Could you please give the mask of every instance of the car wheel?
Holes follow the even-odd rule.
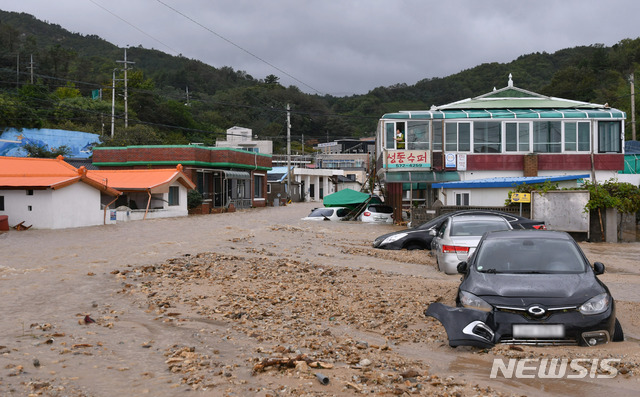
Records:
[[[624,336],[622,328],[617,318],[616,317],[615,324],[614,333],[612,339],[613,342],[617,342],[624,341]]]
[[[409,243],[405,248],[408,250],[418,250],[423,249],[423,246],[417,243]]]

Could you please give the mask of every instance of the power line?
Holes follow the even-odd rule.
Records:
[[[203,25],[192,18],[188,16],[176,9],[168,5],[160,0],[156,0],[156,1],[192,22],[225,41],[237,48],[262,62],[289,77],[319,94],[324,95],[322,92],[314,88],[283,70],[251,52],[228,39],[209,28]]]
[[[127,24],[143,34],[159,43],[169,49],[175,54],[179,54],[179,52],[155,37],[147,33],[133,24],[124,19],[101,5],[97,3],[93,0],[89,0],[90,2]]]

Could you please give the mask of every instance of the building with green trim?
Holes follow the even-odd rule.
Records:
[[[157,145],[153,146],[95,147],[93,153],[93,164],[101,169],[129,169],[172,168],[182,163],[184,173],[196,183],[197,189],[204,197],[204,208],[227,208],[232,204],[237,208],[261,207],[266,206],[267,188],[267,171],[271,169],[271,155],[238,149],[209,147],[194,145]]]
[[[460,190],[443,197],[443,190],[431,187],[435,183],[503,177],[557,176],[588,174],[597,181],[613,178],[624,168],[624,112],[602,105],[546,96],[515,87],[510,74],[507,87],[482,95],[421,111],[403,111],[383,115],[379,122],[376,139],[376,166],[377,178],[386,189],[387,201],[398,208],[406,208],[414,201],[430,206],[438,198],[446,205],[476,205],[482,199],[480,191]]]

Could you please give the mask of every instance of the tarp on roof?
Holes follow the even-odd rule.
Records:
[[[61,146],[65,146],[70,150],[66,157],[75,158],[90,158],[92,151],[94,145],[100,143],[100,136],[96,134],[77,131],[71,131],[55,129],[25,129],[19,130],[12,128],[0,133],[0,155],[10,157],[26,157],[28,153],[24,148],[24,144],[32,144],[45,147],[52,150]]]
[[[367,202],[371,198],[371,194],[356,191],[352,189],[346,188],[335,193],[325,196],[323,200],[323,203],[325,207],[353,206]],[[382,202],[378,197],[374,196],[371,200],[371,202]]]

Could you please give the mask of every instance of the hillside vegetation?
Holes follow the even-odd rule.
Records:
[[[373,137],[378,119],[385,113],[403,110],[419,110],[482,94],[505,86],[508,74],[512,73],[518,87],[552,96],[610,105],[631,114],[629,77],[640,65],[640,38],[622,40],[611,48],[598,44],[561,50],[552,54],[538,53],[523,55],[511,62],[483,64],[447,77],[420,80],[417,84],[374,88],[366,94],[343,97],[309,95],[294,86],[283,87],[276,75],[256,77],[230,67],[215,68],[199,61],[140,47],[128,48],[127,59],[135,62],[135,67],[128,71],[128,128],[124,129],[123,73],[117,60],[123,60],[124,50],[94,35],[87,36],[67,31],[63,27],[38,20],[29,14],[0,11],[0,128],[58,128],[103,134],[108,145],[214,143],[216,139],[224,137],[226,129],[236,125],[251,128],[259,139],[272,139],[276,153],[286,145],[286,103],[291,105],[293,151],[300,150],[302,135],[307,145],[339,138]],[[115,135],[110,140],[112,83],[115,68],[116,80]],[[103,99],[91,99],[94,90],[101,90]]]

